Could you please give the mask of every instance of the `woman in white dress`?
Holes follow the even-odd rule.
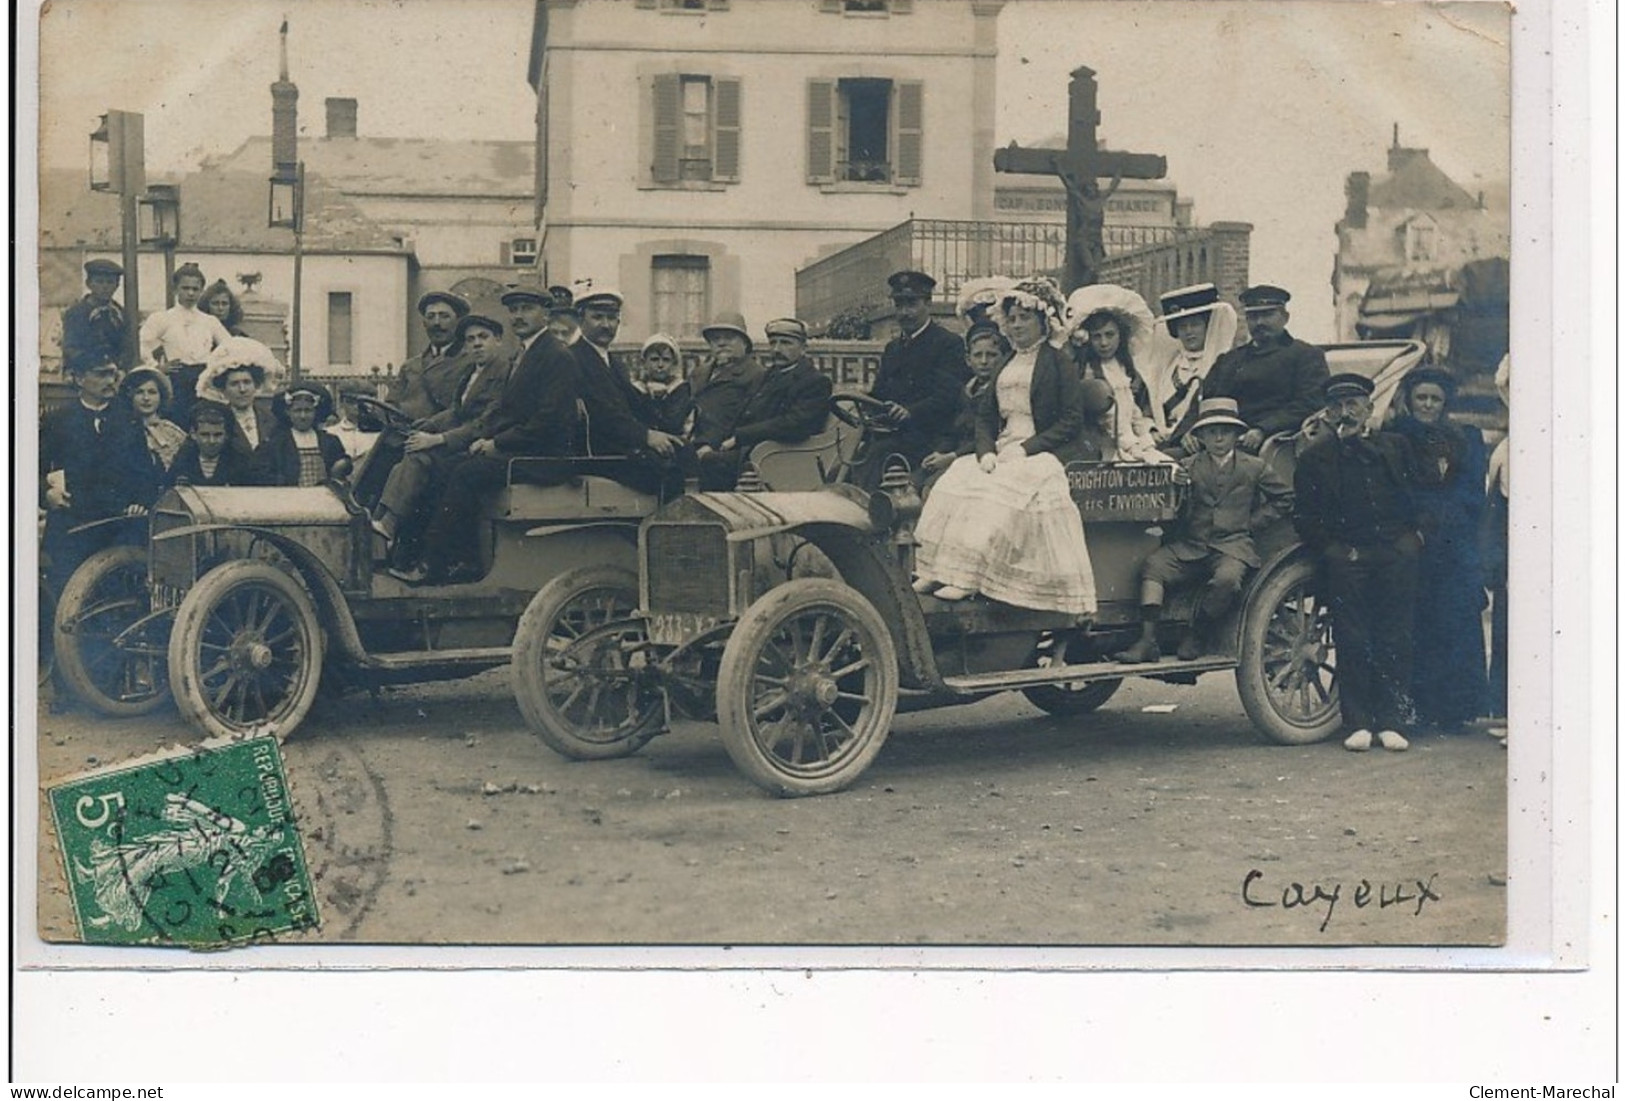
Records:
[[[950,465],[929,495],[915,530],[919,542],[915,591],[955,601],[978,593],[1010,605],[1082,615],[1096,611],[1095,585],[1080,514],[1072,500],[1064,469],[1084,421],[1082,383],[1066,355],[1044,338],[1063,339],[1060,315],[1065,306],[1057,288],[1048,279],[1034,278],[1015,283],[990,310],[1014,351],[984,392],[977,414],[976,454],[963,456]]]
[[[1137,366],[1150,360],[1154,317],[1142,297],[1126,288],[1109,284],[1096,284],[1076,289],[1067,301],[1067,329],[1082,377],[1101,379],[1111,387],[1115,401],[1114,439],[1118,461],[1139,463],[1168,462],[1168,457],[1157,451],[1153,431],[1150,391]]]

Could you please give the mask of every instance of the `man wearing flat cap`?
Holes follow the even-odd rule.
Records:
[[[885,443],[888,451],[903,455],[916,470],[937,439],[947,431],[957,411],[960,393],[970,374],[961,340],[931,319],[930,302],[937,281],[921,271],[899,271],[888,278],[900,335],[885,346],[870,395],[888,404],[888,417],[897,430]]]
[[[700,485],[705,490],[733,490],[740,464],[756,444],[769,440],[798,444],[821,430],[828,416],[832,382],[806,358],[808,327],[798,319],[784,318],[769,322],[764,328],[767,339],[767,371],[746,398],[733,429],[714,451],[707,452],[700,460]]]
[[[421,353],[402,364],[397,381],[391,391],[391,402],[415,419],[423,419],[451,406],[473,368],[471,360],[457,346],[454,334],[459,321],[470,313],[470,304],[460,296],[447,291],[430,291],[420,297],[417,308],[428,342]]]
[[[1233,398],[1250,427],[1240,443],[1244,450],[1255,454],[1270,435],[1296,432],[1307,418],[1320,409],[1328,370],[1325,354],[1316,346],[1292,337],[1287,330],[1289,292],[1272,285],[1255,285],[1242,292],[1241,297],[1250,343],[1225,353],[1215,362],[1203,387],[1204,396]]]
[[[1296,462],[1294,524],[1303,541],[1316,558],[1330,609],[1337,659],[1337,677],[1347,750],[1367,751],[1375,740],[1386,750],[1405,750],[1409,744],[1400,731],[1409,711],[1407,692],[1411,682],[1412,636],[1422,538],[1411,492],[1416,462],[1408,439],[1371,428],[1373,381],[1356,373],[1343,373],[1330,377],[1324,387],[1326,415],[1331,431],[1304,448]]]
[[[84,265],[88,294],[64,312],[62,318],[63,370],[70,375],[76,375],[83,365],[94,365],[111,362],[126,370],[132,366],[125,351],[126,316],[122,306],[111,297],[119,288],[123,274],[122,266],[110,260],[93,258]]]

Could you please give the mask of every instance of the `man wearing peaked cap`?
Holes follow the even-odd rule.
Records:
[[[126,316],[122,306],[111,297],[119,288],[123,274],[122,266],[110,260],[93,258],[84,265],[88,294],[64,312],[62,318],[63,369],[72,376],[83,367],[112,362],[127,370],[131,365],[125,351]]]
[[[903,455],[916,470],[935,442],[947,431],[958,409],[960,391],[971,376],[961,340],[931,319],[930,302],[937,281],[923,272],[901,270],[888,278],[900,335],[885,346],[870,395],[889,404],[888,414],[897,431],[885,442],[888,451]]]
[[[1296,462],[1294,524],[1319,566],[1330,610],[1337,657],[1337,679],[1347,750],[1369,750],[1374,738],[1387,750],[1403,750],[1409,745],[1401,732],[1411,710],[1406,696],[1411,682],[1414,621],[1422,537],[1412,491],[1417,463],[1408,439],[1371,427],[1373,381],[1359,374],[1340,373],[1324,382],[1326,416],[1332,431],[1301,450]]]
[[[807,326],[796,318],[783,318],[768,322],[764,329],[767,340],[767,372],[747,395],[732,430],[715,451],[708,452],[701,460],[700,478],[702,489],[728,490],[734,488],[740,464],[756,444],[769,440],[798,444],[822,430],[828,415],[833,383],[806,358]]]
[[[1289,292],[1273,285],[1261,284],[1244,289],[1241,296],[1250,342],[1225,353],[1215,362],[1204,385],[1204,395],[1234,398],[1250,427],[1241,442],[1245,450],[1256,453],[1270,435],[1296,432],[1306,419],[1321,407],[1321,388],[1329,373],[1324,353],[1314,345],[1293,338],[1287,330]]]

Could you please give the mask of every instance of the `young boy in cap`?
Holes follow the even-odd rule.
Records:
[[[123,274],[122,266],[110,260],[94,259],[84,264],[88,295],[64,311],[62,319],[63,370],[72,377],[83,367],[110,362],[126,369],[130,366],[124,347],[126,318],[122,306],[111,297],[119,288]]]
[[[325,389],[317,385],[301,382],[274,396],[271,409],[278,426],[255,452],[251,476],[254,484],[264,486],[303,487],[320,486],[328,480],[346,478],[354,465],[339,439],[318,425],[332,415],[332,399]]]
[[[1344,727],[1351,731],[1343,745],[1354,752],[1369,750],[1375,737],[1385,750],[1405,750],[1409,743],[1399,731],[1408,709],[1407,691],[1411,680],[1412,636],[1422,536],[1411,492],[1414,464],[1412,448],[1404,437],[1370,428],[1374,383],[1360,374],[1344,373],[1329,378],[1324,389],[1330,432],[1303,450],[1296,465],[1294,524],[1303,541],[1319,562],[1330,609],[1337,656],[1337,680]]]
[[[249,464],[239,451],[228,447],[230,411],[225,406],[215,402],[203,401],[194,405],[192,426],[188,439],[181,447],[167,474],[169,485],[226,486],[251,484]]]
[[[885,346],[870,395],[889,404],[889,418],[897,430],[886,442],[886,450],[903,455],[916,470],[943,434],[951,428],[962,390],[971,376],[961,340],[931,319],[930,302],[937,282],[925,272],[900,271],[887,278],[900,334]]]
[[[1141,576],[1142,635],[1135,645],[1113,657],[1123,663],[1155,662],[1162,658],[1155,634],[1167,589],[1200,582],[1206,586],[1190,627],[1178,647],[1179,660],[1195,660],[1215,645],[1214,630],[1232,609],[1248,573],[1261,564],[1252,534],[1289,510],[1293,491],[1266,461],[1238,451],[1238,442],[1247,428],[1232,399],[1204,399],[1190,431],[1200,450],[1181,461],[1176,479],[1189,484],[1183,507],[1163,545],[1146,557]]]
[[[828,416],[832,382],[805,358],[808,333],[806,324],[795,318],[783,318],[769,322],[766,327],[768,371],[752,389],[740,409],[733,429],[714,450],[705,451],[700,458],[700,485],[705,490],[732,490],[736,484],[740,463],[754,445],[770,439],[790,443],[801,442],[821,430]]]
[[[1241,296],[1250,343],[1224,353],[1214,364],[1203,387],[1204,396],[1233,398],[1250,427],[1240,442],[1244,450],[1255,454],[1270,435],[1296,432],[1305,420],[1321,408],[1322,389],[1329,373],[1324,353],[1316,346],[1293,338],[1287,330],[1289,292],[1265,283],[1245,289]]]

